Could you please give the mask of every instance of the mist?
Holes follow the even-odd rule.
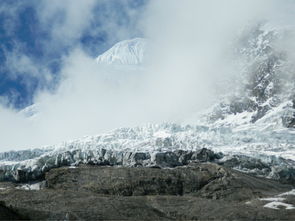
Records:
[[[182,123],[195,113],[203,110],[213,104],[221,93],[227,93],[231,88],[229,81],[241,72],[233,61],[233,43],[239,31],[248,25],[270,20],[275,24],[290,21],[287,17],[290,5],[295,6],[289,1],[284,2],[263,0],[259,1],[213,0],[200,1],[192,0],[183,1],[177,0],[149,1],[141,18],[137,22],[137,27],[151,43],[147,53],[145,64],[137,68],[126,66],[111,67],[97,64],[94,58],[85,52],[81,45],[77,44],[63,60],[60,83],[54,92],[40,90],[35,96],[34,103],[36,104],[37,114],[29,118],[22,115],[12,109],[5,107],[0,108],[0,134],[0,151],[15,149],[37,147],[54,144],[71,139],[75,139],[88,135],[93,135],[110,131],[119,127],[130,127],[143,125],[147,123],[158,123],[167,122]],[[86,28],[91,19],[92,10],[95,5],[95,1],[88,1],[81,10],[80,6],[75,7],[55,1],[50,7],[45,5],[43,9],[48,13],[40,17],[46,22],[62,6],[68,17],[63,25],[53,25],[52,34],[55,38],[63,40],[72,39],[78,36],[81,31]],[[126,30],[120,30],[107,19],[106,26],[101,27],[119,38],[126,35]],[[35,64],[29,63],[26,68],[33,68]]]

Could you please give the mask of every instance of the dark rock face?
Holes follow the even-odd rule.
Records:
[[[295,99],[292,100],[292,104],[291,111],[290,110],[289,114],[287,114],[284,116],[282,116],[282,122],[285,127],[290,128],[295,128]]]
[[[25,220],[26,218],[21,216],[16,212],[9,208],[5,206],[5,203],[1,201],[0,204],[0,220]]]
[[[274,179],[278,180],[282,183],[286,183],[293,184],[295,183],[295,176],[294,161],[290,160],[287,160],[283,158],[277,158],[271,159],[269,163],[264,163],[259,159],[253,158],[246,156],[241,155],[237,155],[225,161],[218,162],[219,164],[229,168],[237,169],[252,175],[258,176],[271,177]]]
[[[280,182],[284,183],[288,183],[293,184],[295,183],[295,168],[283,168],[285,169],[280,169],[277,173],[280,178]]]
[[[16,170],[13,174],[14,179],[18,182],[20,181],[27,180],[28,180],[27,174],[28,175],[25,171],[21,170],[17,169],[19,170]]]
[[[111,167],[84,167],[77,169],[68,169],[62,168],[51,171],[46,174],[47,186],[52,189],[74,189],[78,191],[85,190],[101,194],[105,194],[129,196],[148,195],[180,195],[197,192],[199,190],[210,181],[225,175],[225,171],[220,169],[220,166],[213,164],[206,164],[206,165],[190,167],[178,167],[174,169],[144,168],[125,168],[121,167],[117,168]]]
[[[178,158],[176,154],[172,152],[166,152],[164,153],[157,153],[153,156],[152,160],[154,165],[157,166],[162,167],[166,167],[173,166],[171,167],[180,166],[181,164],[178,160]]]
[[[266,172],[270,172],[271,170],[270,166],[268,164],[264,163],[259,159],[252,158],[245,156],[234,156],[234,157],[230,159],[220,163],[222,165],[229,168],[242,168],[250,170],[262,171],[266,173]],[[259,175],[258,173],[257,175]]]
[[[212,150],[209,150],[205,148],[202,149],[193,153],[191,159],[191,161],[204,162],[211,162],[217,159],[223,158],[221,157],[223,156],[219,154],[215,154]]]
[[[259,178],[226,168],[213,163],[193,163],[184,167],[177,167],[172,169],[148,168],[101,167],[93,166],[94,167],[84,166],[72,169],[64,168],[54,169],[46,174],[47,188],[56,190],[65,189],[63,190],[90,191],[99,194],[126,196],[161,195],[181,195],[194,194],[208,198],[225,198],[234,196],[240,200],[256,196],[262,196],[264,190],[283,190],[285,186],[269,179]],[[234,192],[241,188],[244,192]]]
[[[65,168],[52,169],[46,174],[47,188],[37,191],[28,191],[9,188],[4,191],[0,191],[0,197],[11,210],[16,211],[22,216],[34,220],[295,220],[295,210],[280,209],[276,210],[263,208],[264,202],[258,199],[264,197],[272,197],[280,193],[292,190],[292,186],[286,185],[267,179],[255,177],[211,163],[194,163],[184,167],[178,167],[171,169],[147,168],[143,167],[133,168],[120,167],[82,166],[75,168]],[[287,203],[295,203],[295,197],[288,196]]]

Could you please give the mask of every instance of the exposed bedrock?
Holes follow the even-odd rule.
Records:
[[[79,191],[84,190],[90,191],[101,194],[120,195],[126,196],[149,195],[183,195],[197,192],[211,181],[226,176],[227,174],[226,170],[215,164],[203,164],[199,166],[177,167],[173,169],[146,168],[142,167],[138,168],[110,167],[92,167],[86,166],[72,169],[62,168],[52,170],[46,174],[46,179],[48,187],[52,189],[70,189]]]
[[[270,197],[289,191],[294,187],[290,185],[282,184],[276,181],[252,176],[212,163],[193,163],[186,166],[172,168],[122,167],[97,166],[83,165],[75,168],[63,167],[50,170],[46,175],[47,187],[38,191],[15,189],[11,187],[0,191],[1,200],[12,210],[17,212],[22,216],[34,220],[295,220],[295,209],[288,210],[283,208],[277,210],[264,208],[265,203],[261,198]],[[286,199],[289,204],[295,205],[295,197]]]
[[[231,197],[240,199],[247,199],[256,196],[260,196],[264,195],[265,191],[283,191],[286,187],[290,190],[291,186],[280,184],[275,181],[263,178],[258,178],[230,169],[221,166],[214,163],[192,163],[186,166],[171,168],[150,168],[140,167],[136,168],[116,167],[81,166],[77,168],[62,168],[54,169],[48,172],[45,177],[49,189],[59,190],[90,191],[99,194],[129,196],[156,195],[182,195],[191,194],[213,199],[226,198]],[[236,192],[235,190],[241,189]]]

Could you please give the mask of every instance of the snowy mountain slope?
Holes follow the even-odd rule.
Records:
[[[35,116],[39,113],[39,106],[38,104],[35,104],[31,105],[19,111],[18,114],[26,118],[31,118]]]
[[[229,161],[233,158],[238,158],[238,161],[245,160],[251,162],[241,165],[235,165],[236,169],[253,172],[257,174],[276,178],[284,175],[295,179],[295,110],[294,71],[287,53],[281,48],[276,48],[276,41],[284,39],[283,33],[260,25],[245,30],[238,38],[234,46],[236,61],[242,68],[242,73],[238,76],[241,83],[237,89],[204,113],[199,114],[186,125],[169,124],[151,125],[133,128],[121,128],[102,135],[85,137],[81,139],[67,142],[57,145],[48,147],[45,152],[31,155],[26,152],[26,158],[19,158],[17,153],[3,153],[0,158],[0,168],[5,172],[4,177],[17,177],[21,176],[38,177],[51,168],[66,165],[75,165],[81,163],[88,163],[102,165],[116,165],[133,166],[139,164],[146,166],[158,165],[164,162],[166,166],[175,166],[179,160],[187,156],[179,155],[179,151],[186,151],[185,155],[206,148],[214,151],[223,153],[223,157],[220,162]],[[147,42],[143,39],[134,39],[121,42],[96,59],[98,63],[114,65],[136,65],[142,63]]]
[[[243,34],[238,38],[235,56],[237,58],[236,61],[241,67],[242,71],[239,76],[238,80],[240,83],[236,89],[235,93],[230,94],[220,103],[215,105],[214,109],[208,115],[209,120],[215,121],[223,119],[232,114],[252,113],[251,118],[246,122],[253,123],[257,121],[267,114],[268,114],[278,107],[285,103],[289,113],[284,113],[281,117],[284,122],[286,127],[293,127],[292,119],[294,118],[295,92],[295,84],[293,80],[295,77],[295,73],[294,69],[290,63],[293,63],[285,48],[278,47],[278,41],[285,41],[285,31],[273,29],[269,29],[266,25],[259,25],[245,30]]]
[[[96,58],[97,63],[101,64],[105,64],[109,65],[113,64],[120,65],[135,65],[142,64],[144,61],[147,45],[147,40],[142,38],[134,38],[134,39],[122,41],[114,45],[114,46],[104,53]]]

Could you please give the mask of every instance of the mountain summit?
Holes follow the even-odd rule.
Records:
[[[143,38],[136,38],[129,40],[125,40],[117,43],[111,48],[96,58],[97,63],[102,64],[106,64],[111,65],[109,64],[130,65],[135,65],[142,64],[143,62],[146,49],[147,45],[147,40]]]

